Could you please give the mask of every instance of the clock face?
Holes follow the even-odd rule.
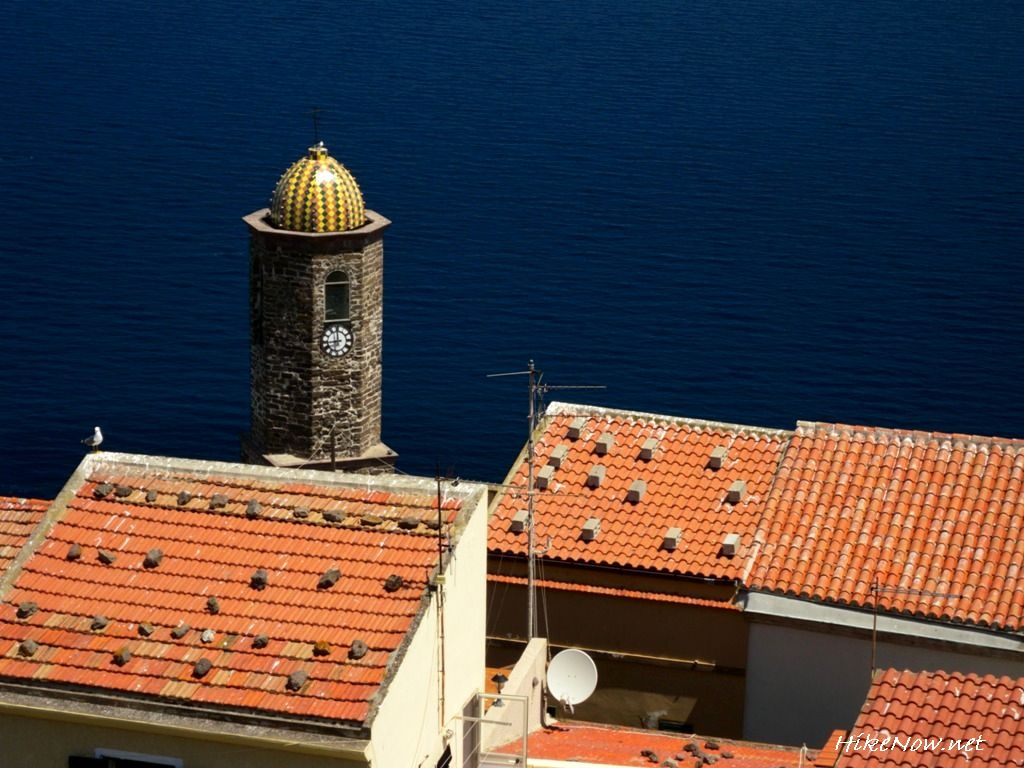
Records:
[[[334,357],[339,357],[347,353],[351,349],[353,339],[351,331],[343,325],[339,324],[332,324],[325,329],[321,340],[323,351],[328,355]]]

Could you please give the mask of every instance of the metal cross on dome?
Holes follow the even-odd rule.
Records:
[[[319,144],[320,141],[319,136],[319,126],[320,116],[323,111],[322,109],[314,105],[309,113],[313,121],[314,133],[314,146]]]

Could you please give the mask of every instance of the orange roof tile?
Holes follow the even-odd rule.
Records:
[[[372,698],[385,681],[387,658],[400,646],[421,607],[429,575],[438,563],[436,496],[355,489],[325,483],[291,487],[244,474],[245,466],[234,473],[177,469],[169,460],[154,460],[152,468],[108,458],[90,460],[91,473],[80,484],[0,598],[0,678],[140,694],[264,713],[304,716],[361,724],[368,718]],[[339,569],[339,582],[325,589],[317,586],[326,570]],[[295,692],[287,685],[293,671],[308,676]],[[350,649],[360,640],[368,648],[362,658],[350,658]],[[204,658],[213,666],[199,677],[194,665]],[[392,592],[384,587],[391,575],[403,580]],[[444,505],[450,518],[458,512],[458,500]],[[154,549],[163,553],[157,564],[145,562]],[[121,648],[131,655],[121,665],[114,657]],[[265,634],[265,647],[253,641]],[[31,654],[23,642],[37,644]],[[255,573],[265,571],[265,586]]]
[[[870,690],[854,727],[842,741],[853,740],[852,744],[839,744],[839,758],[835,768],[858,768],[872,766],[896,766],[940,768],[1024,766],[1024,679],[943,672],[912,672],[889,669],[876,673]],[[837,751],[837,742],[824,745],[821,754]],[[887,735],[899,740],[889,742],[885,751],[879,748]],[[984,742],[973,741],[970,749],[964,749],[969,740],[979,738]],[[878,738],[880,743],[869,745],[870,738]]]
[[[731,580],[739,577],[777,467],[789,437],[789,432],[555,403],[548,408],[546,420],[535,445],[535,478],[543,471],[548,483],[534,497],[536,541],[544,545],[544,557],[552,560],[620,567]],[[527,533],[514,533],[512,519],[527,506],[528,465],[525,457],[507,478],[505,493],[494,506],[489,531],[489,552],[525,556]],[[722,555],[723,538],[732,532],[741,537],[734,557]],[[584,541],[580,532],[590,517],[599,520],[599,529],[593,541]],[[662,546],[667,530],[680,528],[679,545],[673,552]],[[597,487],[588,486],[588,475],[595,466],[603,468],[603,478]],[[727,500],[730,488],[738,481],[745,483],[741,498],[734,503]],[[727,450],[720,468],[711,468],[711,452],[723,447]],[[639,500],[629,501],[630,489],[638,479],[643,483]],[[641,456],[648,441],[653,441],[653,454],[648,461]],[[580,434],[576,439],[570,436],[578,419]],[[600,443],[606,436],[610,443],[604,454]]]
[[[44,514],[51,503],[43,500],[7,497],[0,497],[0,578],[27,541],[32,532],[42,519]]]
[[[534,581],[538,588],[612,596],[635,600],[646,600],[736,611],[741,610],[740,606],[734,602],[697,598],[679,594],[644,591],[571,582],[538,579]],[[527,578],[497,574],[488,574],[487,579],[491,583],[524,586],[528,583]]]
[[[761,548],[751,560],[749,587],[817,600],[868,607],[872,605],[872,585],[877,578],[880,610],[1009,630],[1020,630],[1024,599],[1024,441],[836,425],[801,423],[785,456],[756,536]]]
[[[794,768],[807,763],[807,757],[801,764],[801,749],[706,737],[692,737],[658,731],[634,729],[619,726],[576,723],[560,723],[554,726],[533,732],[529,735],[527,749],[529,759],[537,759],[654,768],[667,759],[673,759],[681,766],[692,766],[699,756],[687,750],[687,745],[693,744],[714,762],[734,768]],[[513,755],[521,748],[521,742],[515,740],[492,751]],[[645,751],[653,752],[653,759],[645,755]]]

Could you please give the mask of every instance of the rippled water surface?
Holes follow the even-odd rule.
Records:
[[[385,440],[400,452],[404,471],[500,480],[526,436],[525,380],[485,378],[536,361],[550,384],[603,384],[607,390],[556,395],[632,409],[783,428],[805,419],[1024,437],[1022,245],[1024,241],[1024,6],[1013,3],[715,1],[566,3],[222,2],[214,3],[11,3],[0,31],[0,180],[4,193],[0,357],[0,493],[53,497],[80,459],[79,440],[101,423],[113,450],[233,460],[248,419],[247,236],[239,217],[265,205],[277,177],[313,140],[309,108],[322,107],[321,136],[358,179],[369,205],[395,222],[386,237]]]

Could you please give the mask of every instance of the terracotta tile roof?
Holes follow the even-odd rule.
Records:
[[[762,548],[751,560],[750,588],[843,604],[871,606],[873,580],[878,579],[881,610],[1007,630],[1020,630],[1024,591],[1024,441],[824,424],[800,424],[785,456],[756,537]]]
[[[773,477],[789,437],[788,432],[556,403],[551,405],[535,447],[535,477],[545,476],[548,488],[535,494],[536,541],[545,547],[545,559],[708,577],[730,580],[739,577]],[[489,552],[525,556],[527,533],[513,531],[513,517],[527,507],[528,464],[524,456],[507,478],[506,491],[495,505],[489,527]],[[739,534],[739,545],[733,557],[722,555],[723,539],[730,533]],[[591,517],[600,522],[594,540],[584,541],[580,532]],[[672,527],[681,530],[677,550],[663,548],[664,537]],[[726,450],[720,469],[711,468],[712,454],[718,447]],[[603,475],[597,487],[588,486],[588,476],[596,466]],[[735,483],[745,483],[736,502],[726,500]],[[641,457],[646,444],[654,447],[650,460]],[[640,492],[638,501],[629,501],[631,487]],[[579,438],[570,437],[578,425]]]
[[[679,594],[645,591],[570,582],[539,579],[534,582],[541,589],[549,589],[619,597],[629,599],[680,604],[736,611],[741,611],[740,606],[734,602],[697,598]],[[487,578],[489,582],[497,584],[506,584],[526,587],[527,578],[497,574],[488,574]]]
[[[32,681],[33,685],[84,687],[268,714],[287,714],[360,724],[369,716],[372,698],[385,681],[387,658],[399,647],[421,607],[427,580],[438,560],[436,496],[388,491],[379,484],[360,489],[325,483],[283,483],[243,474],[253,468],[230,465],[236,472],[177,470],[171,461],[159,468],[97,459],[68,502],[0,599],[0,679]],[[341,572],[337,583],[321,589],[318,582],[332,568]],[[450,523],[460,509],[458,500],[445,501],[443,514]],[[296,691],[288,690],[289,676],[297,672],[307,675]],[[201,677],[194,665],[205,658],[212,668]],[[365,656],[352,659],[359,641],[366,645]],[[391,576],[401,577],[393,592],[384,585]],[[187,624],[187,631],[178,639],[172,631]],[[121,663],[114,656],[123,649],[130,656]],[[158,549],[163,559],[145,562]],[[265,634],[265,648],[254,640]]]
[[[864,705],[849,738],[864,734],[859,744],[842,745],[837,768],[858,768],[872,766],[896,766],[942,768],[1024,766],[1024,679],[941,672],[912,672],[889,669],[876,674]],[[867,739],[891,736],[900,740],[899,747],[891,741],[889,751],[867,749]],[[962,750],[968,739],[984,738],[979,750]],[[940,739],[940,744],[926,747],[922,741],[914,748],[917,739]],[[837,747],[834,741],[822,749],[822,755]],[[961,740],[960,748],[952,740]],[[901,748],[909,740],[909,748]]]
[[[573,723],[560,723],[555,726],[531,733],[528,738],[528,759],[550,760],[654,768],[667,759],[673,759],[681,766],[693,766],[698,756],[684,748],[693,743],[714,762],[734,768],[796,768],[801,765],[800,748],[786,747],[706,737],[692,737],[658,731],[623,728],[619,726]],[[493,751],[510,754],[516,753],[522,744],[516,740]],[[653,752],[655,760],[645,756],[644,750]],[[724,758],[727,752],[732,758]]]
[[[7,497],[0,497],[0,578],[28,540],[29,536],[42,519],[44,514],[51,503],[43,500]]]

